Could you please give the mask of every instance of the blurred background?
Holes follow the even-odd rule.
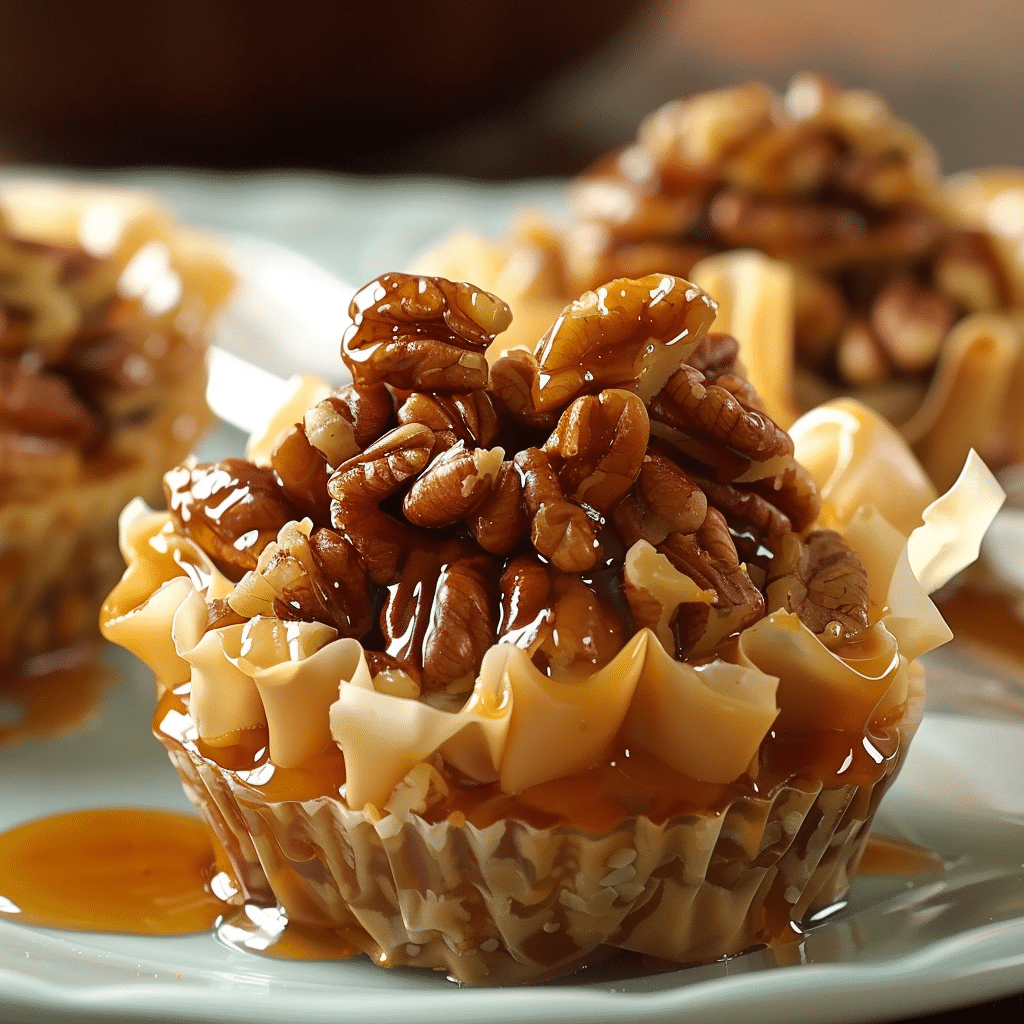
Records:
[[[1024,164],[1024,17],[1019,0],[855,0],[827,3],[814,0],[551,0],[391,0],[387,3],[323,0],[0,0],[0,163],[96,168],[162,166],[233,169],[310,168],[363,174],[428,173],[501,180],[574,173],[609,148],[630,139],[641,116],[670,98],[755,76],[781,88],[796,70],[821,70],[847,84],[880,90],[898,114],[919,126],[935,143],[947,172],[988,164]]]

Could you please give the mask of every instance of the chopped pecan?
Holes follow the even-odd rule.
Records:
[[[228,458],[219,462],[199,464],[188,462],[167,473],[164,479],[164,490],[169,511],[179,530],[198,544],[227,578],[237,583],[246,572],[255,569],[260,554],[268,544],[275,540],[281,527],[297,517],[297,511],[286,498],[272,469],[257,466],[238,458]]]
[[[26,436],[53,438],[79,450],[86,450],[99,436],[100,426],[96,416],[85,407],[65,380],[56,374],[44,371],[31,372],[18,361],[11,359],[0,359],[0,428],[7,428]]]
[[[839,287],[826,277],[810,271],[794,268],[793,302],[794,306],[794,343],[799,354],[807,365],[821,368],[826,366],[842,328],[849,314],[846,301]]]
[[[461,441],[468,447],[488,448],[492,446],[498,434],[498,417],[493,398],[489,392],[478,390],[464,394],[428,394],[417,392],[410,394],[398,409],[399,424],[418,423],[429,427],[435,433],[435,455]]]
[[[648,448],[632,489],[613,510],[612,520],[624,544],[629,547],[641,538],[656,547],[671,533],[693,534],[702,524],[707,512],[708,502],[703,490],[683,469],[654,449]]]
[[[933,271],[936,286],[967,312],[978,312],[1005,308],[1012,304],[1012,284],[1002,261],[997,253],[991,236],[984,231],[953,231],[945,238],[935,259]]]
[[[592,568],[598,561],[601,555],[597,524],[583,508],[565,497],[558,477],[551,465],[545,452],[537,448],[529,448],[516,454],[514,461],[522,482],[524,504],[530,519],[530,538],[536,550],[565,572],[578,573]]]
[[[511,323],[511,311],[502,300],[469,284],[457,284],[442,278],[390,273],[381,276],[356,293],[348,309],[353,322],[343,337],[342,354],[356,384],[387,383],[400,390],[462,393],[486,387],[488,369],[484,353],[488,345]]]
[[[844,640],[852,638],[869,625],[869,592],[866,572],[863,565],[837,532],[823,530],[810,533],[803,542],[795,533],[784,537],[777,550],[766,580],[765,589],[768,611],[785,610],[794,612],[811,631],[818,635],[829,633],[831,639]]]
[[[748,480],[777,475],[792,461],[793,443],[789,435],[765,413],[745,405],[743,400],[725,388],[709,382],[699,369],[683,364],[649,405],[653,432],[663,437],[686,455],[709,467],[719,480]]]
[[[353,544],[366,571],[375,584],[384,585],[393,582],[407,555],[420,539],[415,529],[380,510],[379,504],[394,493],[408,480],[416,475],[427,465],[434,443],[434,434],[429,428],[410,424],[394,428],[363,452],[339,466],[328,480],[328,491],[332,498],[331,511],[332,525]]]
[[[558,477],[564,494],[575,503],[588,506],[603,515],[607,514],[632,487],[643,461],[649,438],[650,426],[645,405],[636,395],[626,391],[607,389],[598,394],[578,398],[565,410],[543,449]]]
[[[841,332],[835,348],[835,363],[840,379],[847,384],[859,387],[881,383],[891,375],[892,365],[883,351],[878,339],[868,323],[857,318],[848,323]]]

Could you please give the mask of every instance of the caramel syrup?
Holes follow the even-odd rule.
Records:
[[[0,915],[19,923],[59,929],[160,936],[209,931],[225,906],[209,889],[216,871],[213,847],[205,823],[198,818],[169,811],[127,808],[109,808],[72,811],[28,822],[0,835]]]
[[[605,834],[633,816],[645,816],[658,823],[675,816],[717,810],[739,796],[767,796],[786,783],[835,788],[847,785],[872,785],[894,770],[899,750],[899,733],[895,724],[877,723],[864,735],[827,730],[816,733],[770,733],[761,749],[756,773],[727,784],[703,783],[675,771],[651,755],[613,743],[603,762],[580,774],[536,785],[514,796],[504,794],[496,783],[484,784],[448,776],[449,798],[423,815],[427,821],[451,819],[481,827],[512,817],[541,829],[568,822],[591,834]],[[304,801],[323,795],[336,796],[345,782],[344,757],[334,746],[295,768],[281,768],[268,761],[266,729],[253,729],[229,738],[232,742],[214,747],[195,740],[185,696],[168,690],[161,697],[154,718],[154,732],[166,745],[190,747],[237,775],[238,780],[273,802]]]
[[[906,840],[873,833],[869,837],[857,868],[857,874],[899,877],[905,877],[922,874],[933,874],[943,871],[945,866],[941,857],[933,851]]]
[[[57,661],[36,659],[35,670],[20,670],[10,666],[0,666],[0,747],[36,738],[69,732],[83,725],[99,710],[104,695],[113,681],[113,674],[103,667],[91,664],[84,652],[68,653]]]
[[[346,933],[290,921],[276,908],[262,908],[248,905],[241,908],[232,908],[216,925],[216,935],[219,940],[232,948],[279,959],[312,961],[349,959],[362,953],[367,941]]]

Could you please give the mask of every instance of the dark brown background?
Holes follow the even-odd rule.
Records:
[[[782,87],[793,72],[809,69],[831,72],[847,84],[880,89],[900,115],[914,122],[935,141],[947,171],[998,163],[1024,164],[1024,13],[1019,0],[860,0],[830,4],[811,0],[386,0],[0,0],[0,160],[100,166],[311,167],[368,173],[430,172],[492,178],[571,173],[608,148],[631,137],[642,115],[668,98],[754,76]]]

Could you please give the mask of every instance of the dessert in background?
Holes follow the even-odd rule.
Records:
[[[133,502],[120,520],[127,571],[102,610],[104,635],[137,654],[157,675],[156,733],[221,845],[245,901],[282,910],[297,927],[326,929],[383,966],[422,966],[475,985],[523,982],[560,974],[621,947],[685,963],[707,961],[791,936],[807,916],[843,898],[880,798],[897,773],[924,708],[920,655],[950,637],[928,594],[970,560],[1003,495],[978,458],[941,499],[896,432],[853,401],[824,407],[797,422],[793,439],[769,417],[738,365],[735,340],[709,332],[716,305],[698,286],[668,275],[616,280],[570,303],[534,349],[485,360],[512,315],[503,300],[470,284],[388,273],[356,293],[342,350],[353,384],[310,392],[240,459],[184,463],[165,476],[166,513]]]
[[[213,241],[181,227],[146,197],[83,187],[35,184],[0,188],[0,676],[41,673],[83,653],[98,636],[96,624],[101,601],[123,570],[117,547],[117,517],[126,502],[140,494],[159,501],[162,473],[192,450],[211,417],[205,403],[205,340],[211,316],[230,291],[231,277]]]
[[[901,430],[939,487],[949,487],[972,446],[994,465],[1024,459],[1024,410],[1021,406],[1024,282],[1020,253],[1010,254],[994,226],[965,216],[962,190],[945,189],[933,148],[913,127],[894,116],[880,97],[864,90],[845,89],[818,75],[796,77],[782,96],[756,81],[667,103],[642,122],[635,142],[607,156],[573,181],[567,190],[568,222],[559,227],[525,214],[508,238],[496,243],[466,235],[449,241],[419,262],[424,272],[459,275],[467,264],[485,272],[474,279],[506,296],[522,316],[505,343],[534,346],[537,328],[564,302],[610,278],[654,273],[685,274],[714,295],[722,307],[716,329],[736,335],[748,373],[775,419],[787,426],[801,412],[835,396],[853,396],[878,410]]]

